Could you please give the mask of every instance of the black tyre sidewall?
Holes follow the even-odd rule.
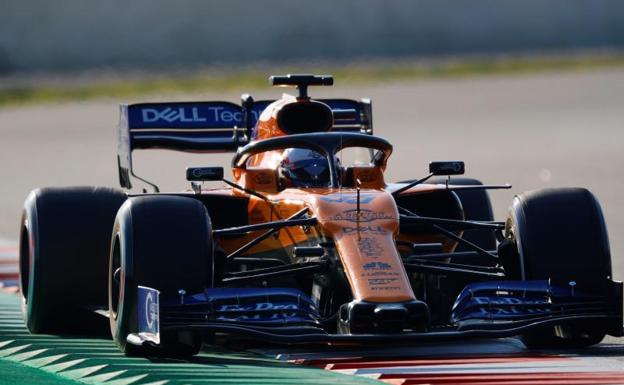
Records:
[[[189,294],[199,292],[212,285],[213,253],[210,218],[204,206],[198,201],[192,198],[169,196],[146,196],[130,198],[120,209],[115,222],[111,245],[111,256],[109,270],[109,300],[110,326],[113,339],[122,351],[129,355],[161,355],[170,356],[191,355],[197,353],[201,343],[195,338],[190,345],[178,342],[176,335],[161,333],[162,348],[156,349],[131,344],[126,341],[128,334],[138,332],[137,311],[137,286],[147,286],[161,291],[161,300],[175,298],[177,289],[183,289]],[[113,274],[116,269],[114,262],[115,246],[119,251],[121,272],[119,286],[118,312],[114,308]],[[174,249],[178,249],[175,254],[169,253]]]
[[[130,205],[124,204],[119,211],[114,225],[111,246],[111,255],[109,269],[109,317],[112,337],[122,351],[128,354],[141,351],[132,345],[127,343],[126,338],[128,334],[138,332],[132,326],[137,324],[137,284],[133,273],[134,269],[132,256],[133,252],[132,219]],[[114,258],[119,258],[118,262],[123,274],[119,279],[119,287],[118,292],[113,292],[113,275],[117,267]],[[115,294],[118,295],[117,309],[114,309],[113,300]],[[115,252],[120,254],[114,257]]]
[[[98,318],[86,308],[106,304],[106,270],[102,271],[108,261],[108,244],[116,211],[126,198],[125,194],[118,190],[96,187],[41,188],[32,191],[26,199],[21,222],[20,249],[20,287],[22,295],[23,311],[28,329],[34,333],[69,333],[76,334],[101,332],[91,321]]]
[[[595,285],[611,276],[611,260],[608,237],[602,211],[595,197],[588,190],[579,188],[546,189],[527,193],[515,197],[510,211],[510,218],[522,268],[521,277],[526,280],[535,279],[551,279],[558,284],[567,284],[573,280],[579,285],[578,289],[589,291],[596,289],[603,290]]]
[[[550,280],[553,284],[564,287],[574,280],[577,289],[591,294],[605,295],[607,277],[611,277],[611,261],[607,231],[600,205],[591,192],[581,188],[557,188],[529,192],[515,196],[507,222],[507,232],[513,233],[513,240],[516,248],[515,257],[520,268],[520,278],[526,280]],[[583,322],[579,323],[565,323],[559,326],[568,333],[568,338],[560,338],[552,327],[531,331],[521,336],[522,341],[528,348],[580,348],[598,343],[606,336],[605,328],[595,323]]]

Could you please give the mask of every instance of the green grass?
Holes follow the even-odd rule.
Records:
[[[624,66],[624,54],[611,54],[571,56],[538,56],[444,60],[428,62],[384,61],[370,64],[354,63],[327,66],[294,64],[289,67],[268,67],[253,70],[247,69],[220,71],[213,71],[209,74],[199,71],[186,75],[160,75],[119,80],[111,80],[95,79],[84,84],[65,84],[41,86],[27,85],[9,86],[0,89],[0,106],[49,102],[80,101],[98,98],[127,98],[162,94],[237,91],[250,91],[267,87],[267,74],[295,72],[303,73],[332,73],[341,85],[362,84],[375,84],[380,82],[447,77],[460,77],[505,74],[516,74],[555,71],[568,71],[597,69]]]
[[[78,385],[78,383],[72,380],[58,376],[58,375],[40,370],[36,368],[32,368],[21,364],[3,360],[0,360],[0,385],[34,384],[41,385]]]
[[[199,355],[187,359],[145,358],[124,356],[110,338],[82,338],[78,337],[30,334],[24,324],[20,308],[21,302],[18,296],[0,291],[0,385],[77,385],[81,384],[94,385],[102,384],[113,385],[190,385],[196,384],[279,385],[319,385],[330,384],[353,385],[372,385],[381,383],[369,378],[339,373],[301,365],[296,365],[244,350],[232,350],[225,347],[206,347]]]

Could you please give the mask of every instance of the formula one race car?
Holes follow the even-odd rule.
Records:
[[[373,134],[370,100],[310,99],[307,87],[333,85],[332,76],[289,75],[270,77],[272,85],[298,87],[298,96],[285,95],[277,101],[256,101],[244,94],[241,105],[225,102],[156,103],[122,105],[119,129],[118,166],[121,186],[130,190],[137,181],[154,191],[135,194],[106,188],[85,187],[36,189],[27,198],[21,225],[20,267],[25,319],[32,333],[96,333],[99,319],[109,323],[115,343],[127,354],[191,355],[198,352],[203,342],[233,338],[256,339],[285,344],[396,344],[469,338],[518,336],[530,348],[587,346],[600,342],[605,335],[623,336],[622,283],[612,280],[610,253],[604,219],[595,196],[583,188],[558,188],[523,193],[514,198],[506,222],[494,221],[487,190],[512,187],[508,185],[483,185],[477,180],[456,176],[464,173],[463,161],[430,162],[428,176],[398,183],[386,183],[383,176],[393,145]],[[201,153],[234,152],[232,162],[233,180],[225,179],[222,167],[188,167],[185,172],[192,189],[177,193],[160,193],[157,186],[133,173],[132,150],[157,148]],[[221,181],[228,187],[204,188],[205,181]]]

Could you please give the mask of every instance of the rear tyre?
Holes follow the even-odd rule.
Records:
[[[489,195],[486,190],[469,190],[465,191],[459,190],[455,192],[460,200],[463,210],[465,219],[469,220],[486,221],[493,221],[494,217],[491,203]],[[488,251],[496,249],[496,238],[494,230],[486,229],[472,229],[463,232],[462,238]],[[486,257],[480,255],[472,257],[465,257],[457,259],[451,258],[451,262],[464,264],[468,264],[482,266],[492,266],[492,261]],[[450,183],[454,185],[469,186],[479,186],[484,184],[476,179],[465,177],[451,177]],[[474,249],[460,243],[454,251],[473,251]],[[446,178],[432,178],[429,183],[446,183]]]
[[[134,345],[127,342],[127,335],[138,332],[137,309],[137,286],[145,286],[159,290],[161,302],[179,297],[178,290],[183,289],[189,294],[202,292],[205,288],[213,286],[213,249],[211,220],[203,203],[191,198],[161,195],[130,198],[119,210],[115,221],[111,245],[109,273],[109,303],[110,325],[113,338],[121,350],[129,355],[191,356],[198,353],[202,344],[201,335],[190,331],[178,332],[161,332],[161,343],[158,348]]]
[[[107,306],[107,272],[109,245],[115,214],[127,197],[124,193],[115,189],[95,187],[38,188],[31,192],[25,202],[21,223],[20,250],[20,287],[22,295],[23,311],[27,327],[33,333],[47,333],[90,334],[105,331],[106,322],[97,324],[102,319],[86,309],[90,307]]]
[[[611,277],[611,260],[607,232],[600,205],[592,193],[583,188],[558,188],[534,191],[521,194],[514,198],[506,224],[506,241],[500,245],[506,249],[499,253],[507,265],[514,261],[518,266],[504,266],[508,270],[517,271],[522,280],[550,280],[554,285],[566,287],[574,280],[577,290],[596,295],[605,295],[607,279]],[[589,346],[600,342],[606,334],[606,326],[595,323],[577,322],[564,324],[529,332],[521,336],[522,342],[529,348],[573,348]]]

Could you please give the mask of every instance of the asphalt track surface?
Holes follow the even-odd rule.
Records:
[[[595,193],[602,205],[609,231],[616,279],[624,279],[624,170],[624,68],[573,73],[503,76],[397,82],[383,85],[340,88],[340,78],[333,89],[312,89],[310,94],[331,97],[369,97],[373,99],[375,132],[396,145],[387,176],[388,182],[426,175],[428,161],[458,159],[466,161],[467,174],[489,183],[513,183],[512,191],[496,191],[491,194],[496,216],[502,219],[514,194],[543,187],[585,186]],[[514,340],[398,349],[352,350],[261,349],[252,353],[344,373],[379,379],[389,383],[478,383],[486,381],[525,383],[624,383],[624,348],[617,339],[609,339],[597,348],[561,355],[556,352],[528,353]],[[116,186],[116,148],[114,128],[118,120],[117,100],[0,109],[0,239],[0,254],[9,255],[17,237],[21,204],[28,192],[39,186],[88,185]],[[231,155],[190,155],[160,151],[137,153],[135,157],[136,172],[157,182],[166,190],[185,189],[184,167],[191,165],[227,165]],[[238,100],[239,93],[198,95],[165,95],[152,100]],[[19,334],[6,348],[22,346],[27,335]],[[280,96],[277,89],[256,93],[259,98]],[[17,314],[3,308],[0,319]],[[208,360],[196,365],[212,365]],[[327,383],[337,382],[337,378],[327,379]],[[118,356],[111,350],[111,360]],[[572,371],[573,377],[563,376]]]

